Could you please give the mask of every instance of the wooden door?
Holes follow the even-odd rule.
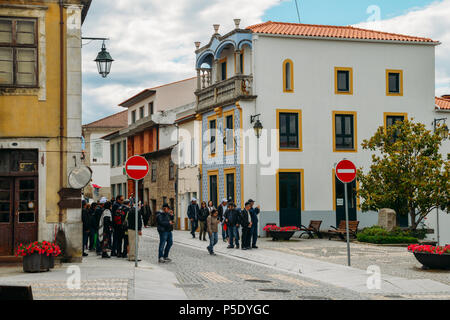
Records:
[[[14,218],[13,214],[14,210],[13,201],[14,197],[14,193],[13,178],[6,177],[0,177],[0,256],[13,255],[13,243],[14,233],[13,235]]]
[[[21,243],[29,243],[37,240],[38,236],[37,232],[38,230],[38,179],[35,177],[22,177],[18,178],[15,178],[14,185],[15,189],[14,190],[15,195],[14,204],[14,210],[15,214],[14,221],[14,247],[17,247]]]
[[[301,178],[300,173],[296,172],[291,173],[279,173],[279,190],[280,218],[280,227],[294,226],[301,227]]]

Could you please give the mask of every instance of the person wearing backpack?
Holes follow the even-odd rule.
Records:
[[[128,258],[128,254],[129,250],[128,245],[128,218],[130,210],[131,210],[130,201],[129,199],[125,199],[123,202],[122,209],[124,215],[124,219],[122,224],[123,236],[123,240],[120,244],[119,242],[119,248],[123,248],[121,252],[122,252],[122,258]]]
[[[116,256],[120,257],[121,253],[118,249],[118,244],[122,241],[123,235],[122,223],[123,219],[122,215],[123,213],[121,209],[124,198],[122,195],[118,195],[116,198],[114,203],[112,207],[113,227],[113,239],[111,256]]]

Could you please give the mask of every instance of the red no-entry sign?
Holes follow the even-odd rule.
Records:
[[[349,183],[353,181],[356,177],[356,171],[357,173],[356,166],[351,161],[347,160],[342,160],[337,164],[336,169],[336,176],[341,182],[345,183]]]
[[[127,160],[125,167],[127,175],[132,179],[136,180],[140,180],[144,178],[148,173],[149,169],[149,166],[147,161],[144,157],[138,156],[133,156]]]

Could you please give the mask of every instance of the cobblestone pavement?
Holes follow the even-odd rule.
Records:
[[[351,242],[351,261],[352,267],[365,270],[370,266],[375,265],[380,267],[381,273],[404,278],[415,279],[429,279],[450,285],[450,271],[440,270],[422,270],[421,265],[410,252],[408,252],[406,247],[384,246],[378,246]],[[268,238],[260,238],[258,241],[258,247],[306,257],[343,265],[347,265],[347,246],[345,241],[322,239],[299,239],[297,234],[288,241],[273,241]]]
[[[273,268],[266,267],[220,255],[210,256],[206,249],[208,242],[204,241],[205,250],[203,251],[176,244],[172,247],[170,255],[174,262],[159,265],[163,268],[175,273],[179,281],[179,286],[183,288],[189,299],[226,300],[244,300],[248,299],[257,300],[300,300],[304,299],[313,300],[360,299],[369,299],[370,297],[352,291],[321,283],[277,270]],[[143,236],[140,242],[141,251],[140,259],[154,264],[157,260],[157,250],[158,242],[150,237]]]

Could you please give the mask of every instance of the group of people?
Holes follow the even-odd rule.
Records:
[[[142,228],[143,224],[147,225],[149,217],[148,213],[149,209],[144,206],[135,203],[134,198],[126,199],[121,194],[109,202],[105,197],[101,198],[99,202],[95,202],[91,204],[84,200],[82,204],[83,240],[83,256],[88,256],[85,250],[94,251],[103,258],[110,258],[114,256],[121,258],[127,258],[131,261],[135,259],[136,224],[135,213],[136,204],[138,207],[138,224],[137,231],[138,235],[142,235]]]
[[[240,248],[239,242],[242,237],[241,246],[241,250],[257,249],[258,225],[258,215],[260,212],[260,206],[254,206],[255,201],[250,199],[246,202],[244,208],[238,209],[232,200],[223,199],[218,208],[215,208],[213,202],[209,200],[208,204],[204,201],[198,206],[196,198],[191,198],[191,204],[188,206],[187,215],[191,223],[191,233],[193,238],[195,238],[197,228],[199,228],[199,239],[205,241],[207,233],[209,236],[210,243],[207,249],[211,255],[215,255],[214,248],[218,241],[219,224],[221,225],[222,233],[222,240],[229,243],[227,249]]]

